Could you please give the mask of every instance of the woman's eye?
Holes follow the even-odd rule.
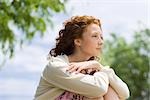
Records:
[[[93,35],[92,37],[97,37],[97,35]]]
[[[95,35],[91,36],[97,38],[101,38],[103,41],[103,36]]]

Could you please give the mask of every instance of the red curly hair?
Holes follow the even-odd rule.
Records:
[[[101,29],[101,24],[99,19],[97,19],[92,16],[88,16],[84,15],[85,16],[75,16],[71,17],[71,19],[65,21],[63,25],[64,25],[64,28],[59,31],[59,36],[60,37],[56,38],[56,47],[50,50],[49,54],[52,56],[58,56],[56,55],[66,54],[67,56],[73,54],[75,47],[74,43],[74,39],[81,38],[87,26],[91,24],[96,24],[100,26]]]

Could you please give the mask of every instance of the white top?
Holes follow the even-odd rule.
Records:
[[[129,90],[126,84],[116,75],[112,69],[108,70],[104,70],[108,68],[105,68],[98,72],[96,72],[92,75],[87,75],[79,73],[80,74],[68,73],[66,70],[68,66],[69,62],[68,57],[65,55],[59,55],[61,56],[54,57],[50,57],[49,62],[45,68],[42,74],[40,82],[35,95],[35,100],[53,100],[63,93],[65,90],[79,94],[80,94],[87,97],[100,97],[105,96],[103,95],[107,93],[108,87],[110,85],[116,91],[121,100],[123,100],[129,97]]]

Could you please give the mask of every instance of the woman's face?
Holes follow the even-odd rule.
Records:
[[[102,31],[98,25],[96,24],[91,24],[84,30],[86,31],[82,34],[82,38],[80,40],[80,50],[82,53],[83,54],[89,56],[89,57],[94,56],[98,56],[100,53],[102,49],[103,41]]]

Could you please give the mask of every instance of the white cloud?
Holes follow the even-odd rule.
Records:
[[[2,79],[4,80],[0,80],[0,85],[1,83],[0,87],[0,91],[1,89],[0,94],[0,99],[3,100],[5,99],[3,98],[16,98],[16,99],[17,100],[17,98],[19,98],[21,99],[19,100],[23,100],[20,98],[25,97],[27,99],[25,100],[29,100],[33,99],[37,84],[38,83],[34,80],[35,81],[21,79],[16,80],[18,79]]]
[[[64,22],[64,21],[72,16],[77,15],[91,15],[99,18],[102,20],[102,24],[104,33],[104,37],[108,37],[110,32],[115,32],[120,33],[124,36],[127,37],[131,37],[131,35],[130,35],[133,31],[138,29],[138,21],[140,21],[147,25],[148,21],[148,7],[147,0],[91,0],[72,0],[67,3],[67,7],[69,15],[63,17],[59,15],[56,15],[54,18],[55,21],[56,19],[58,24],[59,22],[59,26],[58,27],[62,26],[62,22]]]
[[[16,54],[14,58],[9,61],[8,60],[7,66],[9,66],[11,68],[15,68],[19,70],[25,70],[31,72],[29,71],[36,72],[41,72],[41,71],[44,67],[44,66],[46,63],[47,62],[46,57],[48,53],[48,51],[43,48],[40,47],[35,45],[28,45],[30,46],[24,45],[23,49],[18,51],[16,51]]]
[[[137,26],[138,21],[142,21],[145,24],[147,24],[148,14],[147,16],[148,11],[147,8],[148,10],[147,0],[92,0],[86,1],[88,0],[74,0],[70,1],[70,6],[73,6],[74,8],[72,15],[90,15],[95,16],[101,19],[102,21],[103,30],[105,34],[104,33],[104,37],[108,37],[109,34],[108,33],[112,32],[123,33],[126,37],[130,36],[129,34],[134,31],[134,30],[138,28],[138,24]]]

